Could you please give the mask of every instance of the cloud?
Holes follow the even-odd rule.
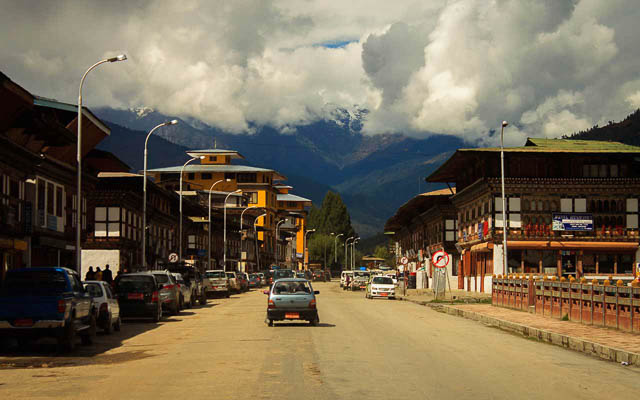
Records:
[[[284,132],[292,132],[295,126],[331,116],[333,105],[350,110],[365,108],[370,111],[362,129],[367,134],[394,132],[418,136],[440,133],[456,135],[479,144],[495,144],[496,136],[490,133],[505,119],[513,123],[508,128],[512,138],[531,136],[553,137],[611,120],[620,119],[640,105],[638,26],[640,12],[632,0],[601,1],[593,0],[523,2],[518,0],[411,1],[357,0],[349,2],[330,0],[145,1],[80,2],[63,0],[34,7],[28,2],[3,1],[0,19],[0,63],[3,72],[33,93],[75,103],[79,81],[86,68],[101,58],[126,51],[129,61],[101,66],[87,78],[83,95],[88,106],[136,107],[145,105],[167,114],[196,119],[232,132],[250,131],[252,125],[271,125]]]

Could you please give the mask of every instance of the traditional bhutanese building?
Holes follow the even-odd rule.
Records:
[[[458,192],[450,198],[457,211],[457,242],[462,250],[462,266],[459,270],[458,287],[469,290],[490,291],[490,279],[493,274],[515,273],[520,274],[538,274],[592,278],[612,275],[616,279],[630,280],[637,275],[639,228],[638,222],[640,190],[640,148],[613,142],[531,138],[523,146],[504,149],[506,213],[507,223],[502,220],[500,148],[460,149],[427,178],[427,182],[455,182]],[[503,229],[507,224],[507,267],[503,262]]]
[[[186,154],[198,160],[184,168],[183,183],[183,190],[194,194],[207,195],[211,190],[214,195],[213,203],[216,196],[222,197],[222,207],[226,198],[227,219],[231,218],[238,219],[242,216],[246,239],[252,240],[251,233],[253,229],[254,218],[264,213],[267,215],[255,221],[259,251],[259,260],[242,260],[241,254],[249,255],[247,251],[239,252],[240,258],[230,258],[227,251],[227,269],[232,270],[236,269],[250,271],[268,268],[271,264],[283,263],[287,252],[282,238],[276,238],[276,226],[287,210],[279,208],[277,182],[287,179],[275,170],[244,165],[232,164],[232,160],[245,159],[240,153],[234,150],[215,149],[189,150]],[[158,185],[174,190],[179,190],[179,181],[182,165],[148,170],[148,174],[154,177]],[[241,193],[233,194],[233,192],[240,189]],[[285,228],[283,234],[289,229]]]
[[[433,280],[436,269],[432,261],[432,255],[437,252],[443,250],[448,254],[448,262],[445,266],[451,285],[456,285],[460,258],[460,254],[456,247],[457,235],[457,216],[455,208],[452,204],[450,198],[456,193],[454,188],[448,188],[420,194],[411,199],[397,210],[394,216],[385,223],[385,232],[390,233],[397,244],[396,253],[398,260],[405,256],[408,260],[407,267],[411,274],[423,268],[427,274],[429,287],[433,287]]]
[[[285,234],[292,235],[290,243],[286,248],[287,256],[286,260],[293,269],[302,270],[304,265],[304,259],[308,256],[304,241],[304,235],[306,227],[306,218],[308,214],[307,208],[312,204],[311,200],[289,193],[292,188],[290,185],[274,185],[278,191],[277,198],[277,206],[279,211],[286,221],[280,226],[280,230]]]

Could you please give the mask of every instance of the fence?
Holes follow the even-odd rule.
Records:
[[[492,305],[497,306],[530,311],[543,316],[553,318],[564,318],[585,324],[615,328],[631,332],[640,332],[640,287],[618,286],[609,285],[607,280],[604,284],[589,283],[563,282],[549,280],[494,278],[492,282]]]

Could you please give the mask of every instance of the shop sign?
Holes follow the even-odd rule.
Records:
[[[553,216],[552,231],[593,231],[593,214],[575,213],[554,213]]]

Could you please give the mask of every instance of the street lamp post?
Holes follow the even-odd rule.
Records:
[[[123,61],[127,59],[126,55],[122,54],[115,57],[101,60],[90,67],[84,74],[81,79],[79,90],[77,112],[78,110],[77,125],[77,188],[76,211],[76,264],[77,272],[81,273],[81,244],[82,216],[83,212],[82,207],[82,190],[81,192],[82,176],[81,160],[82,156],[82,90],[84,81],[89,72],[99,65],[104,63],[111,62]]]
[[[199,157],[194,157],[185,162],[181,168],[180,177],[179,190],[180,188],[179,195],[179,212],[180,216],[179,227],[179,261],[182,261],[182,249],[183,227],[182,229],[183,221],[183,211],[182,207],[183,187],[183,180],[184,168],[191,162],[199,158],[204,160],[204,155]]]
[[[508,121],[502,121],[501,128],[501,175],[502,197],[502,208],[503,230],[503,260],[504,270],[505,276],[508,272],[507,257],[507,229],[506,210],[505,189],[504,166],[504,155],[503,138],[504,128],[508,125]]]
[[[347,270],[348,260],[348,242],[356,237],[350,237],[345,240],[345,257],[344,270]]]
[[[339,237],[345,235],[342,233],[337,235],[336,235],[334,239],[334,264],[337,264],[337,240]]]
[[[260,208],[264,208],[263,207],[255,206],[250,206],[248,207],[247,207],[241,212],[240,223],[241,244],[241,254],[244,249],[243,242],[244,244],[244,237],[242,233],[243,229],[243,216],[246,211],[250,209]],[[246,266],[245,269],[246,271]]]
[[[226,238],[226,216],[227,200],[232,194],[241,193],[243,192],[239,189],[238,189],[234,191],[229,193],[225,198],[224,205],[223,210],[224,208],[224,213],[223,220],[224,218],[223,240],[223,269],[226,273],[226,245],[227,247]]]
[[[276,258],[275,256],[276,262],[277,264],[278,262],[278,256],[279,254],[278,250],[279,232],[279,225],[284,222],[286,221],[286,219],[282,219],[276,223],[276,228],[275,233],[276,231],[275,244],[275,252]]]
[[[304,269],[305,271],[308,270],[308,260],[310,255],[309,254],[307,247],[307,236],[308,234],[316,231],[315,227],[314,229],[307,230],[304,235],[304,246],[303,250],[305,253],[306,257],[304,260]]]
[[[156,126],[150,131],[146,137],[144,147],[143,174],[143,222],[142,257],[142,268],[146,270],[146,249],[147,223],[146,219],[147,215],[147,170],[148,148],[148,140],[155,130],[161,127],[170,125],[174,125],[178,123],[178,121],[174,119],[174,120],[163,123]]]
[[[256,246],[256,262],[258,271],[261,271],[260,270],[259,249],[257,235],[257,227],[256,229],[257,223],[259,218],[264,217],[265,217],[266,220],[267,213],[264,213],[259,216],[255,218],[253,225],[254,231],[254,238]]]
[[[354,270],[355,268],[355,243],[359,241],[360,237],[358,237],[354,239],[351,244],[352,248],[351,252],[352,260],[352,268],[350,269]]]
[[[211,222],[212,204],[211,198],[212,196],[212,192],[215,185],[224,181],[229,182],[231,179],[224,179],[216,181],[212,184],[209,191],[208,202],[209,209],[208,218],[208,269],[212,269],[211,265],[212,255],[211,249],[212,237],[211,239],[212,233],[212,226]]]

